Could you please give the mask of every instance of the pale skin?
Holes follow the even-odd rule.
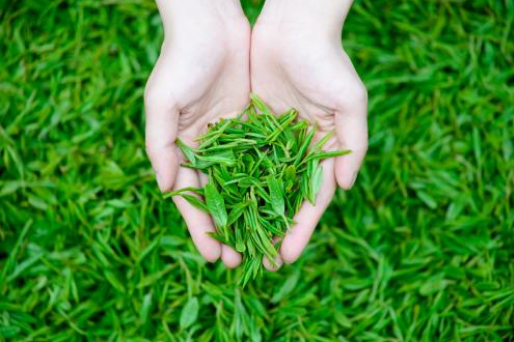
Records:
[[[331,201],[337,185],[348,190],[353,186],[367,149],[367,92],[340,43],[340,34],[352,0],[268,0],[252,32],[238,1],[232,0],[158,0],[157,4],[164,24],[165,40],[158,60],[145,88],[146,128],[146,147],[160,189],[164,192],[189,186],[198,187],[205,183],[203,175],[180,166],[183,159],[174,142],[177,137],[194,146],[196,137],[205,131],[207,123],[235,115],[247,105],[250,91],[257,93],[275,112],[280,113],[291,107],[297,108],[303,118],[317,124],[321,135],[333,129],[336,133],[328,145],[332,149],[351,149],[351,154],[324,162],[324,183],[314,206],[305,203],[295,217],[296,224],[282,241],[279,255],[276,260],[278,266],[296,261],[306,246],[319,220]],[[242,257],[228,246],[222,245],[204,233],[215,230],[212,219],[180,198],[173,199],[183,217],[194,243],[203,257],[212,263],[220,258],[228,268],[239,266]],[[264,259],[265,267],[273,271],[277,269]]]

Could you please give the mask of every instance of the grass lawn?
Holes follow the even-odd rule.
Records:
[[[220,264],[206,264],[195,249],[173,202],[162,200],[144,151],[143,88],[163,40],[160,19],[152,0],[3,1],[0,7],[0,341],[354,341],[514,341],[514,2],[510,0],[368,0],[356,1],[346,24],[343,41],[370,93],[370,150],[355,189],[338,193],[300,260],[241,289],[236,286],[241,270],[228,271]],[[257,16],[261,1],[243,2],[250,18]]]

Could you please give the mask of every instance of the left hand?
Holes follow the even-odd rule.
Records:
[[[312,0],[299,2],[288,0],[268,0],[252,34],[251,63],[251,73],[252,91],[260,95],[275,113],[281,113],[292,107],[298,109],[301,117],[318,125],[318,138],[332,130],[336,133],[326,147],[330,149],[347,149],[352,151],[349,155],[323,161],[324,173],[323,184],[314,206],[306,201],[294,218],[297,223],[288,233],[281,244],[279,265],[282,261],[289,263],[296,261],[307,244],[319,220],[331,201],[336,189],[336,183],[346,191],[352,187],[367,150],[367,93],[348,56],[341,47],[340,36],[341,28],[351,3],[347,0],[339,0],[322,4]],[[265,267],[272,269],[269,262],[265,261]]]

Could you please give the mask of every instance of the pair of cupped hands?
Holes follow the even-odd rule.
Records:
[[[315,207],[306,201],[294,218],[296,223],[284,237],[274,266],[266,259],[263,266],[274,271],[283,264],[296,261],[307,244],[319,220],[329,204],[338,185],[344,189],[350,189],[353,185],[367,149],[367,93],[349,58],[341,46],[341,30],[352,0],[268,0],[252,30],[238,0],[158,0],[157,4],[163,21],[165,37],[160,55],[145,88],[146,127],[146,149],[156,175],[159,188],[163,192],[190,187],[200,187],[206,183],[206,176],[194,170],[181,167],[184,157],[174,142],[178,137],[191,147],[196,145],[196,138],[207,129],[207,124],[225,117],[234,117],[248,105],[250,91],[258,94],[275,113],[282,113],[292,107],[299,109],[300,117],[317,125],[320,136],[333,129],[334,136],[327,146],[331,149],[350,149],[350,154],[323,162],[323,185],[317,197]],[[206,233],[216,230],[211,217],[179,197],[173,199],[185,221],[195,245],[206,260],[213,262],[220,258],[227,267],[232,268],[240,264],[242,256],[230,247],[219,243]]]

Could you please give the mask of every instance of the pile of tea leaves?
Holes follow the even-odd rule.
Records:
[[[281,115],[275,115],[258,96],[252,93],[250,104],[244,112],[234,119],[221,119],[218,123],[210,125],[206,133],[198,137],[198,148],[191,148],[178,139],[177,143],[188,162],[181,166],[199,170],[208,175],[208,183],[202,188],[186,188],[167,193],[164,197],[181,196],[194,206],[212,215],[217,231],[211,235],[221,242],[232,247],[243,255],[243,275],[239,281],[243,286],[251,279],[257,277],[262,270],[262,260],[265,255],[273,265],[279,245],[272,242],[275,236],[279,242],[294,223],[293,218],[305,200],[313,204],[322,184],[323,170],[320,161],[324,159],[344,155],[349,151],[324,151],[323,147],[330,140],[332,133],[326,135],[317,142],[312,142],[316,132],[316,126],[311,126],[308,121],[298,119],[298,110],[292,109]]]

